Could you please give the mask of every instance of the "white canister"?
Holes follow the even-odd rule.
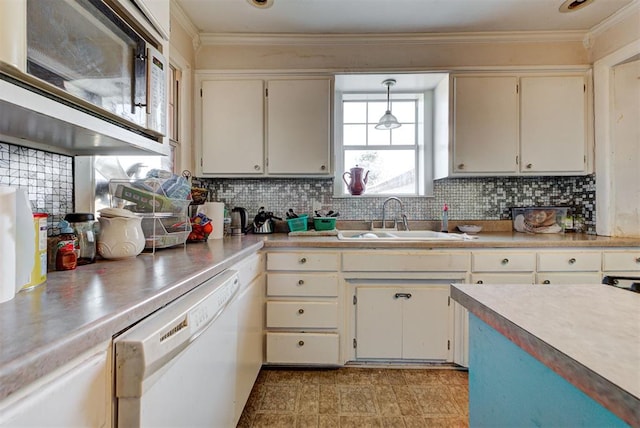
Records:
[[[141,225],[142,217],[99,217],[100,228],[100,232],[97,243],[97,251],[104,259],[120,259],[134,257],[141,253],[145,246],[145,237]]]

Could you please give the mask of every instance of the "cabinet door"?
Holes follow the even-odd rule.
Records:
[[[518,152],[518,107],[517,78],[512,76],[487,77],[471,76],[458,76],[454,78],[453,141],[453,159],[452,172],[456,174],[461,173],[517,173],[516,157]]]
[[[586,165],[586,97],[584,76],[553,76],[549,77],[521,77],[521,154],[520,171],[535,173],[564,172],[584,172]]]
[[[111,427],[110,411],[112,395],[111,340],[79,356],[69,363],[20,390],[0,403],[0,426],[9,428],[18,427]]]
[[[299,80],[269,80],[267,101],[268,105],[268,173],[273,174],[330,174],[329,162],[330,142],[331,81],[327,79]]]
[[[202,172],[206,174],[262,174],[264,158],[264,126],[263,122],[264,110],[263,84],[262,80],[231,80],[219,81],[202,81],[202,115],[201,119],[202,143]]]
[[[448,360],[448,342],[450,338],[449,325],[449,307],[448,302],[449,286],[433,287],[426,287],[402,289],[402,293],[411,295],[411,298],[401,297],[403,308],[402,353],[402,358],[408,359]]]
[[[356,352],[356,358],[361,359],[384,358],[402,358],[402,301],[395,298],[396,288],[379,286],[381,287],[356,287],[357,300],[356,315],[356,337],[357,341]]]

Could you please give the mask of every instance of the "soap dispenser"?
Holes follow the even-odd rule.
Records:
[[[448,233],[448,205],[445,203],[443,207],[442,215],[441,228],[441,232]]]

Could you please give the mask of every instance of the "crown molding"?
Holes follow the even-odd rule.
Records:
[[[276,33],[265,34],[243,33],[200,33],[201,45],[355,45],[386,44],[390,45],[407,44],[442,44],[497,43],[530,42],[583,42],[586,35],[586,31],[529,31],[525,32],[473,32],[451,33],[408,33],[368,34],[308,34]]]
[[[591,39],[599,35],[618,24],[625,19],[635,13],[640,13],[640,0],[634,0],[629,4],[622,8],[607,18],[590,29],[586,34],[585,39]]]
[[[200,44],[200,34],[197,28],[190,19],[179,4],[175,1],[170,1],[170,11],[171,17],[176,19],[177,23],[178,22],[191,38],[195,50]]]

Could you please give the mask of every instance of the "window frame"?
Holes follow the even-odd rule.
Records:
[[[417,100],[415,125],[416,131],[416,145],[384,145],[379,146],[363,145],[344,145],[344,114],[343,105],[344,101],[386,101],[386,93],[378,93],[371,91],[336,91],[334,106],[334,163],[335,167],[334,188],[334,197],[388,197],[392,194],[366,194],[354,196],[344,191],[343,180],[344,173],[348,172],[344,164],[344,150],[373,150],[372,146],[377,150],[400,150],[408,148],[415,149],[416,157],[416,191],[412,193],[396,193],[392,195],[407,197],[416,197],[433,196],[433,156],[428,155],[432,153],[433,141],[433,122],[434,100],[433,89],[423,91],[397,92],[392,95],[392,109],[393,107],[393,100],[397,101],[403,99],[413,99]]]

